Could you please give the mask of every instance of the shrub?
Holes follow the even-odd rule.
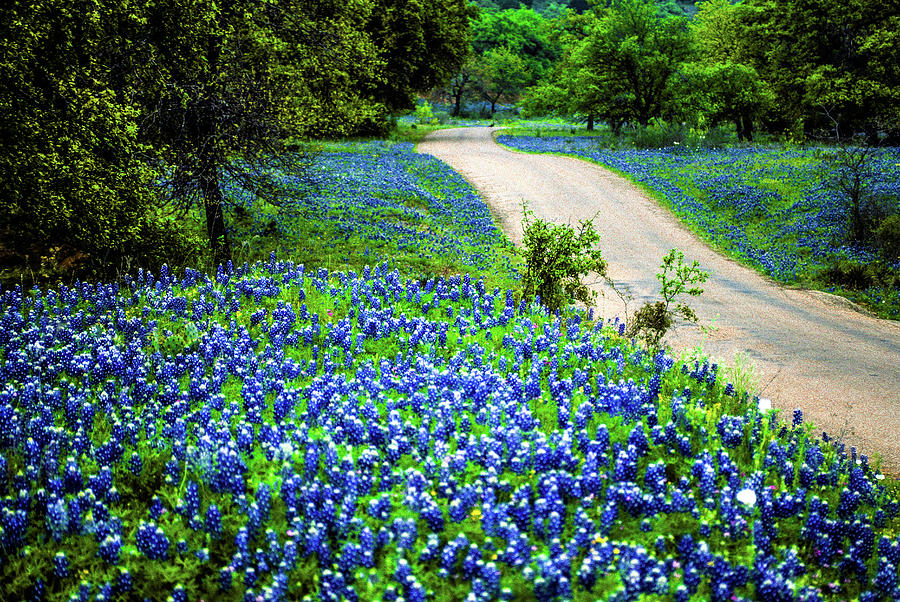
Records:
[[[873,262],[865,265],[857,261],[845,259],[840,259],[833,264],[820,271],[819,275],[822,280],[829,284],[856,291],[863,291],[872,287],[889,288],[896,288],[900,283],[900,278],[894,269],[883,262]]]
[[[701,284],[708,279],[709,273],[700,270],[697,260],[690,265],[685,265],[683,253],[673,248],[663,259],[660,267],[662,271],[656,275],[661,284],[661,301],[646,303],[630,318],[627,331],[628,336],[637,338],[653,349],[659,349],[666,333],[678,317],[691,322],[697,322],[698,318],[692,308],[681,302],[674,304],[676,297],[685,294],[696,296],[702,295],[703,289],[696,285]]]
[[[874,238],[877,246],[886,260],[889,261],[900,259],[900,213],[883,218],[874,231]]]
[[[577,234],[571,226],[554,224],[541,219],[533,219],[534,213],[526,209],[524,223],[524,248],[521,252],[526,265],[522,281],[525,298],[537,298],[552,311],[578,301],[590,305],[596,296],[581,279],[592,271],[602,276],[606,275],[606,265],[596,244],[599,240],[599,235],[589,220],[580,221],[580,228]]]
[[[417,106],[415,112],[418,123],[423,124],[432,124],[437,122],[431,106],[426,100],[423,103]]]
[[[207,243],[199,232],[192,233],[172,221],[149,217],[142,222],[138,241],[130,248],[126,261],[132,267],[140,267],[156,272],[165,264],[171,267],[197,265],[196,258],[203,255]]]
[[[645,127],[641,127],[634,132],[631,139],[634,147],[639,149],[660,148],[685,145],[685,131],[683,126],[663,123],[654,123]]]
[[[848,288],[852,290],[864,290],[872,286],[873,280],[871,275],[866,266],[858,262],[842,259],[832,265],[825,268],[821,273],[821,277],[827,282],[831,284]]]

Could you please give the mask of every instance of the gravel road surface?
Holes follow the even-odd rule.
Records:
[[[689,299],[707,332],[694,325],[682,325],[668,335],[667,341],[677,353],[691,351],[701,344],[704,353],[725,366],[734,365],[736,353],[748,358],[755,367],[759,396],[771,399],[775,407],[789,411],[801,407],[806,420],[873,458],[880,455],[884,472],[900,477],[900,324],[871,317],[838,296],[784,287],[721,255],[680,225],[674,216],[630,182],[601,167],[574,158],[513,152],[495,143],[490,128],[462,128],[433,131],[419,144],[416,150],[436,156],[457,170],[481,193],[504,231],[517,245],[522,243],[522,204],[525,200],[538,218],[576,225],[578,220],[593,219],[612,280],[634,298],[626,306],[630,312],[658,295],[659,284],[655,276],[662,257],[673,247],[684,251],[686,261],[697,260],[710,275],[703,296]],[[605,294],[598,300],[599,313],[606,318],[625,317],[626,308],[619,297],[600,283],[594,286]]]

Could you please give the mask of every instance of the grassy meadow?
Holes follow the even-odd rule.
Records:
[[[0,288],[0,582],[9,600],[539,600],[891,600],[900,597],[900,487],[863,453],[817,433],[799,411],[787,416],[761,408],[744,375],[697,358],[648,352],[623,336],[624,325],[576,308],[554,315],[517,294],[521,264],[480,198],[460,176],[432,157],[417,155],[406,142],[324,144],[313,172],[301,174],[307,193],[274,207],[233,186],[229,218],[236,260],[206,272],[188,269],[141,272],[112,283],[70,283],[47,289]]]

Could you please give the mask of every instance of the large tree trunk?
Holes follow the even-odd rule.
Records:
[[[458,117],[461,111],[462,88],[460,88],[459,92],[454,95],[454,107],[452,111],[451,116]]]
[[[467,85],[469,81],[470,77],[467,73],[463,72],[456,77],[460,78],[454,82],[452,89],[452,93],[454,100],[454,108],[452,112],[452,116],[457,117],[461,114],[461,102]]]
[[[753,123],[752,119],[749,115],[745,114],[742,119],[743,129],[745,139],[749,142],[753,142]]]
[[[736,132],[739,142],[744,142],[744,128],[742,122],[742,120],[740,116],[734,118],[734,123],[736,128]]]
[[[209,242],[209,246],[216,264],[224,263],[231,259],[230,250],[230,244],[225,226],[224,217],[223,198],[220,186],[217,167],[211,166],[205,169],[201,177],[201,190],[204,200],[207,231]]]
[[[593,112],[589,112],[587,120],[587,131],[594,131],[594,116]]]

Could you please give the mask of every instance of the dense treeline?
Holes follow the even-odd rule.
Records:
[[[498,10],[513,9],[521,7],[532,9],[539,13],[546,15],[557,15],[568,9],[581,13],[591,8],[591,0],[476,0],[475,4],[482,8],[490,10]],[[694,14],[696,0],[655,0],[660,4],[666,5],[667,10],[672,10],[676,13]]]
[[[0,5],[0,225],[0,258],[5,265],[41,269],[41,262],[108,270],[130,260],[151,264],[194,251],[197,243],[186,237],[178,219],[193,202],[205,208],[207,239],[214,259],[226,259],[229,250],[223,215],[223,180],[236,179],[241,185],[278,197],[277,182],[268,176],[286,141],[299,137],[384,132],[397,112],[412,106],[415,95],[443,83],[458,71],[468,51],[469,22],[478,9],[461,0],[415,3],[402,0],[159,0],[150,4],[136,0],[18,0]]]
[[[617,132],[624,124],[646,125],[655,120],[708,126],[723,123],[733,124],[740,140],[751,140],[759,127],[798,139],[823,136],[842,140],[863,132],[871,139],[884,134],[896,138],[900,124],[900,3],[859,0],[840,2],[829,0],[716,0],[694,3],[648,0],[591,0],[589,11],[572,10],[574,5],[527,3],[511,8],[484,9],[473,25],[472,93],[492,103],[522,99],[525,111],[532,114],[578,114],[588,121],[603,120]],[[518,38],[510,40],[503,23],[515,23]],[[493,81],[505,81],[499,92]]]
[[[871,139],[900,132],[900,3],[871,0],[745,0],[741,1],[603,0],[548,2],[365,0],[159,0],[151,4],[134,0],[18,0],[0,5],[0,270],[46,270],[44,264],[107,271],[129,263],[152,266],[196,254],[202,238],[215,261],[229,257],[223,184],[235,184],[278,200],[288,194],[272,176],[274,163],[298,155],[282,153],[286,143],[299,138],[385,133],[395,115],[413,106],[416,94],[439,89],[457,116],[472,99],[492,114],[500,103],[519,101],[526,113],[572,115],[609,124],[614,131],[660,120],[703,128],[732,123],[740,140],[751,140],[760,128],[799,139],[825,135],[842,140],[862,132]],[[182,218],[190,207],[203,207],[205,227],[188,237]]]

